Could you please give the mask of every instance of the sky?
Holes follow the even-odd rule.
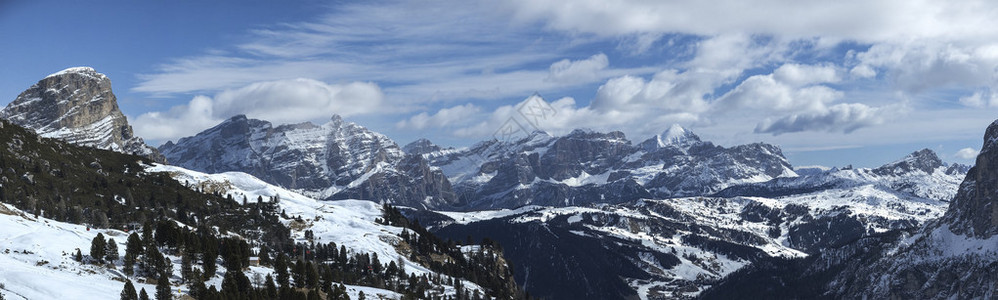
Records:
[[[998,117],[998,5],[992,1],[853,0],[829,1],[720,0],[712,1],[578,0],[418,1],[0,1],[0,105],[14,100],[18,94],[45,76],[71,66],[90,66],[111,78],[119,104],[136,133],[153,146],[195,134],[237,114],[281,124],[311,121],[321,125],[335,114],[386,135],[403,145],[424,136],[443,146],[466,147],[512,128],[561,135],[579,127],[601,131],[620,130],[636,144],[678,124],[723,147],[758,142],[778,144],[793,165],[874,167],[926,147],[936,151],[944,161],[971,164],[981,146],[984,129]]]

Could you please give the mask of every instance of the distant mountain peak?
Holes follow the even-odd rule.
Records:
[[[31,129],[43,137],[61,139],[74,144],[131,154],[142,155],[161,162],[166,162],[156,149],[145,144],[141,138],[134,136],[132,128],[119,108],[108,77],[89,67],[73,67],[51,74],[36,83],[24,91],[12,102],[0,112],[0,118],[4,118],[17,125]]]
[[[703,141],[699,137],[690,130],[678,124],[674,124],[661,133],[641,143],[642,148],[647,151],[652,151],[655,149],[670,147],[674,147],[684,149],[690,146],[701,143]]]
[[[408,154],[419,155],[430,153],[442,150],[442,148],[434,144],[429,140],[425,138],[420,138],[406,145],[402,148],[404,152]]]
[[[882,175],[908,173],[916,171],[921,171],[930,174],[940,167],[944,166],[943,162],[933,150],[926,148],[907,155],[901,159],[884,165],[878,168],[874,169],[874,172]]]

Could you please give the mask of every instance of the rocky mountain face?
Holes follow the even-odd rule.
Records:
[[[726,148],[702,141],[695,134],[679,126],[674,126],[661,134],[634,146],[621,132],[602,133],[577,129],[566,136],[556,137],[543,132],[536,132],[516,142],[486,141],[462,150],[444,150],[423,154],[433,166],[439,167],[455,186],[455,192],[468,202],[468,209],[511,208],[527,205],[566,206],[594,203],[619,203],[645,198],[661,198],[708,195],[735,184],[766,181],[780,177],[791,177],[796,175],[778,147],[760,143]]]
[[[735,295],[752,298],[796,297],[800,298],[883,299],[990,299],[998,295],[998,248],[998,204],[998,173],[991,162],[998,158],[998,120],[987,128],[981,153],[961,184],[944,215],[918,228],[890,231],[883,234],[865,236],[807,259],[756,265],[734,274],[704,294],[706,298],[720,299]],[[906,163],[907,168],[897,165],[885,170],[918,169],[924,171],[933,165],[923,163]],[[758,288],[768,285],[795,286],[792,292]]]
[[[435,152],[443,150],[440,146],[434,144],[429,140],[424,138],[420,138],[402,147],[403,151],[408,154],[422,155],[423,154]]]
[[[169,142],[160,147],[160,151],[175,165],[202,172],[213,173],[235,171],[248,173],[266,181],[303,192],[318,199],[368,199],[415,207],[451,207],[457,205],[450,184],[440,171],[432,168],[421,156],[405,154],[395,143],[385,136],[335,116],[325,125],[307,123],[273,126],[270,122],[247,118],[241,114],[192,137],[182,138],[176,143]]]
[[[88,67],[78,67],[64,70],[46,77],[23,92],[0,112],[0,117],[20,126],[31,129],[43,137],[60,139],[75,144],[124,153],[142,155],[164,163],[165,159],[156,149],[145,144],[141,138],[134,135],[131,127],[117,105],[116,98],[112,91],[110,78]]]

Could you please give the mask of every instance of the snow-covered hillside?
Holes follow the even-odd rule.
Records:
[[[314,234],[316,242],[326,243],[333,242],[355,253],[375,253],[384,261],[403,261],[404,272],[418,275],[437,274],[426,267],[411,261],[406,253],[401,253],[398,247],[403,228],[376,223],[376,219],[383,217],[382,205],[371,201],[357,200],[318,201],[286,189],[269,184],[249,174],[238,172],[229,172],[218,174],[207,174],[173,166],[156,164],[148,167],[145,172],[167,172],[176,180],[190,184],[190,188],[207,189],[231,196],[240,204],[245,197],[249,203],[254,203],[259,196],[267,202],[273,197],[278,198],[279,208],[290,218],[282,218],[282,222],[291,228],[294,239],[299,242],[310,242],[305,236],[306,229]],[[465,288],[485,292],[477,284],[463,279]],[[450,286],[443,286],[443,295],[454,295],[456,291]]]

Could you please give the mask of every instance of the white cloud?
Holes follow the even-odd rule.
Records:
[[[915,41],[904,43],[883,43],[874,45],[867,51],[858,54],[857,59],[865,66],[883,69],[885,74],[897,89],[909,93],[915,93],[940,88],[970,88],[995,86],[996,68],[998,68],[998,53],[993,45],[978,45],[940,41]]]
[[[801,86],[814,84],[833,83],[840,81],[837,71],[834,67],[823,65],[816,66],[814,65],[804,65],[793,63],[789,63],[781,66],[772,73],[775,79],[793,86]]]
[[[964,148],[959,150],[955,154],[956,157],[961,159],[968,160],[975,159],[979,153],[979,151],[973,148]]]
[[[777,135],[788,133],[807,131],[822,131],[850,133],[861,128],[881,124],[886,120],[881,108],[875,108],[859,103],[844,103],[830,106],[826,110],[814,112],[796,113],[774,120],[766,119],[755,127],[755,133],[766,133]]]
[[[858,65],[854,67],[850,70],[850,74],[857,77],[862,78],[871,78],[876,76],[878,72],[868,65],[862,64],[863,65]]]
[[[930,38],[971,40],[998,38],[998,21],[993,17],[997,10],[992,2],[984,0],[953,2],[921,0],[864,1],[856,0],[809,2],[772,0],[754,1],[727,0],[707,1],[625,1],[579,0],[545,1],[515,0],[511,2],[518,18],[524,21],[541,21],[550,29],[579,33],[589,33],[605,36],[637,34],[682,32],[708,36],[736,32],[751,34],[778,35],[796,39],[817,37],[868,42]]]
[[[180,137],[192,135],[204,129],[218,124],[222,119],[216,118],[213,113],[213,100],[205,96],[196,96],[186,105],[175,106],[167,112],[150,112],[139,115],[130,122],[138,136],[142,137],[148,141],[174,139]]]
[[[295,79],[255,83],[238,89],[221,91],[214,98],[214,115],[225,118],[238,114],[245,114],[250,117],[259,118],[278,123],[282,123],[329,117],[334,114],[349,116],[390,111],[397,108],[382,105],[384,96],[376,84],[364,82],[356,82],[332,85],[310,79]]]
[[[565,59],[554,63],[550,66],[547,80],[559,82],[574,83],[595,81],[601,77],[596,73],[609,67],[609,60],[605,54],[600,53],[583,60],[572,61]]]
[[[969,96],[959,98],[960,103],[966,106],[971,107],[977,108],[994,107],[998,107],[998,94],[993,92],[985,91],[978,91]]]
[[[405,120],[396,123],[396,127],[400,129],[412,129],[419,130],[429,128],[440,128],[457,124],[468,123],[471,117],[481,111],[479,107],[469,103],[470,104],[460,105],[448,108],[440,109],[437,113],[430,115],[425,112],[420,113]]]
[[[281,124],[329,117],[333,115],[349,116],[376,113],[393,108],[382,106],[383,95],[377,84],[358,82],[332,85],[309,79],[294,79],[277,81],[255,83],[241,88],[222,91],[211,98],[204,96],[197,96],[185,105],[176,106],[165,112],[149,112],[138,116],[133,123],[137,134],[151,140],[173,139],[194,134],[234,115],[244,114],[249,117],[262,119]]]

